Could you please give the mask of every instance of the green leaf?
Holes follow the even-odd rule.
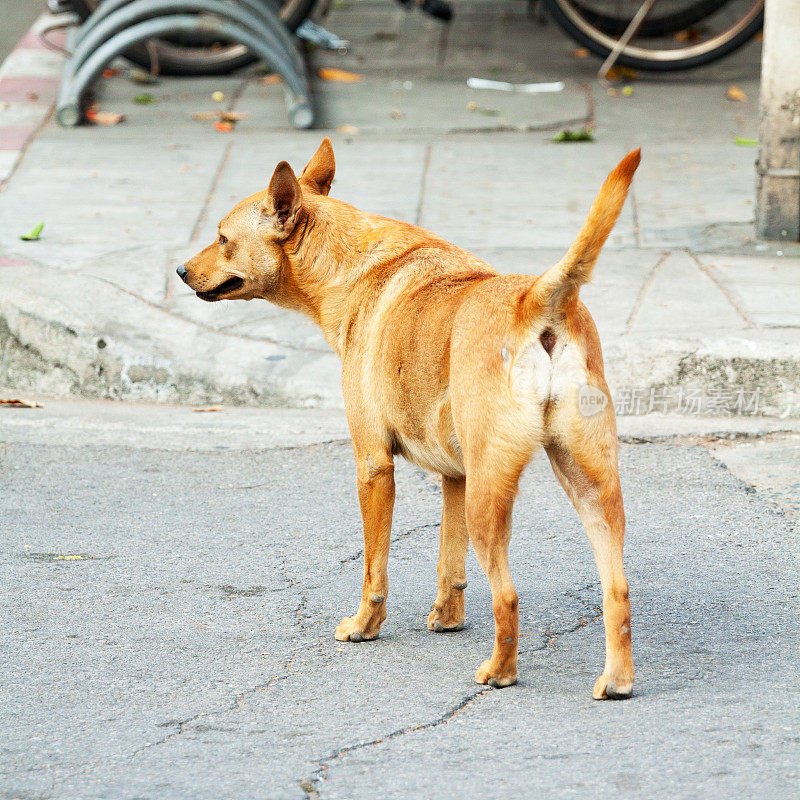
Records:
[[[143,93],[135,95],[133,99],[134,103],[145,105],[147,104],[151,104],[155,102],[155,98],[152,94],[148,93]]]
[[[749,147],[754,147],[758,146],[758,139],[737,136],[734,141],[736,145],[740,146]]]
[[[20,236],[21,240],[32,241],[39,240],[42,231],[44,226],[44,222],[39,222],[27,233]]]
[[[590,130],[585,128],[578,131],[564,129],[555,136],[552,141],[559,143],[572,142],[591,142],[595,140]]]

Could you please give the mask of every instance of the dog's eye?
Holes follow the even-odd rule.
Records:
[[[218,240],[219,244],[223,245],[227,243],[228,241],[227,237],[223,236],[225,235],[220,234]]]

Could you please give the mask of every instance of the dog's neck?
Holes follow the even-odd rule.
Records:
[[[388,268],[401,260],[404,254],[423,245],[437,245],[440,241],[426,231],[406,223],[362,212],[342,202],[325,197],[314,197],[304,201],[292,232],[283,245],[285,259],[276,296],[270,298],[282,305],[303,311],[319,324],[329,344],[339,355],[343,357],[344,333],[353,310],[351,300],[356,285],[376,269]]]

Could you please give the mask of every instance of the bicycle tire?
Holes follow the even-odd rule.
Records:
[[[737,29],[716,45],[706,42],[701,44],[689,43],[684,48],[660,51],[650,51],[635,45],[629,45],[620,53],[616,63],[642,71],[664,72],[686,70],[705,65],[727,56],[748,42],[763,26],[764,0],[756,0],[744,19],[739,21]],[[604,59],[611,53],[614,42],[609,36],[582,18],[571,0],[544,0],[544,4],[554,20],[569,36],[592,52]]]
[[[654,37],[670,35],[689,28],[718,11],[731,0],[696,0],[688,7],[678,11],[660,16],[648,16],[640,28],[640,35],[644,37]],[[593,10],[591,7],[576,1],[574,4],[586,20],[610,36],[619,37],[623,34],[631,19],[604,14]]]
[[[159,73],[164,75],[181,76],[210,76],[227,74],[254,63],[257,59],[245,46],[237,44],[225,45],[216,50],[209,44],[202,44],[165,40],[156,40],[154,44]],[[292,33],[312,12],[318,0],[290,0],[281,4],[281,19]],[[125,56],[132,62],[145,69],[150,69],[153,65],[148,47],[136,46]],[[83,22],[98,5],[99,0],[70,0],[71,7]]]

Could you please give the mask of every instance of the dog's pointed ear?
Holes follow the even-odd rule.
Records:
[[[262,220],[269,225],[279,237],[285,237],[289,235],[294,227],[302,201],[301,189],[297,179],[290,165],[284,160],[277,165],[261,205]]]
[[[335,170],[335,161],[331,140],[326,137],[306,166],[301,174],[300,180],[303,185],[308,187],[313,191],[323,195],[328,195],[334,178]]]

